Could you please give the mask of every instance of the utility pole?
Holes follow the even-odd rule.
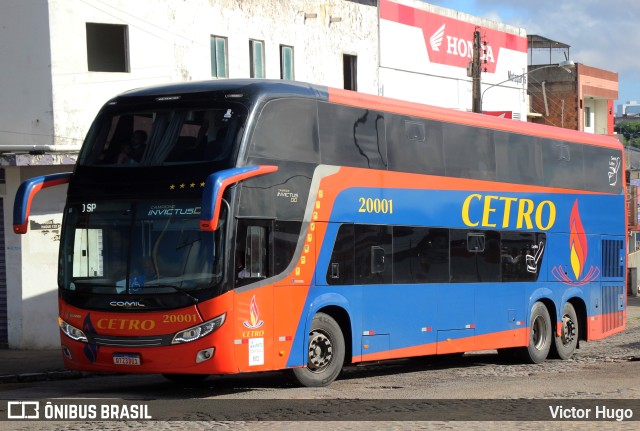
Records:
[[[477,26],[474,32],[473,51],[473,56],[471,65],[472,89],[472,112],[478,113],[482,113],[481,90],[481,55],[480,57],[481,47],[480,32]]]

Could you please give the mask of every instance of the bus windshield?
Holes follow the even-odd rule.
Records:
[[[125,202],[113,201],[70,204],[66,210],[66,221],[61,266],[61,288],[79,292],[113,294],[154,294],[181,291],[186,292],[219,287],[222,280],[223,260],[222,249],[224,228],[215,233],[199,230],[200,201],[143,201]],[[223,206],[220,223],[224,224],[227,216]]]
[[[137,104],[133,107],[116,105],[105,108],[97,117],[89,132],[78,161],[79,165],[92,165],[122,167],[145,166],[158,166],[205,161],[221,161],[230,158],[234,146],[242,134],[246,117],[246,109],[239,103],[206,104],[198,103],[168,105],[164,103],[160,106],[157,104],[148,106]]]

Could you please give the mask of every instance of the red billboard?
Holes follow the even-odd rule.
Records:
[[[482,47],[481,55],[483,66],[490,73],[495,73],[497,61],[503,49],[527,53],[527,37],[479,26],[475,24],[397,3],[389,0],[380,0],[380,19],[420,28],[424,38],[429,58],[424,60],[434,63],[466,68],[473,55],[473,44],[474,32],[478,29],[481,34],[481,40],[487,44]]]

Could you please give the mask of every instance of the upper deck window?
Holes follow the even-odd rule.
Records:
[[[126,167],[137,166],[156,166],[181,163],[225,160],[230,157],[234,146],[241,134],[246,116],[246,110],[241,105],[231,104],[222,104],[214,107],[165,107],[151,106],[145,109],[125,110],[115,108],[107,109],[100,114],[94,123],[85,142],[79,162],[82,165],[102,165]]]

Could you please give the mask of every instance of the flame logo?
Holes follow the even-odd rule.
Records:
[[[252,298],[250,306],[250,321],[244,321],[243,324],[246,328],[251,329],[256,329],[260,327],[264,324],[265,321],[259,320],[259,311],[255,295]]]
[[[576,280],[579,280],[585,264],[588,251],[587,241],[578,208],[578,201],[576,200],[573,206],[570,217],[570,256],[571,264]]]
[[[570,279],[567,273],[561,265],[554,266],[551,271],[554,277],[565,284],[573,286],[580,286],[588,283],[596,279],[599,275],[600,271],[598,267],[590,266],[589,270],[585,276],[581,279],[586,263],[588,252],[588,243],[580,215],[577,198],[572,208],[569,221],[569,238],[570,260],[571,267],[575,280]]]

